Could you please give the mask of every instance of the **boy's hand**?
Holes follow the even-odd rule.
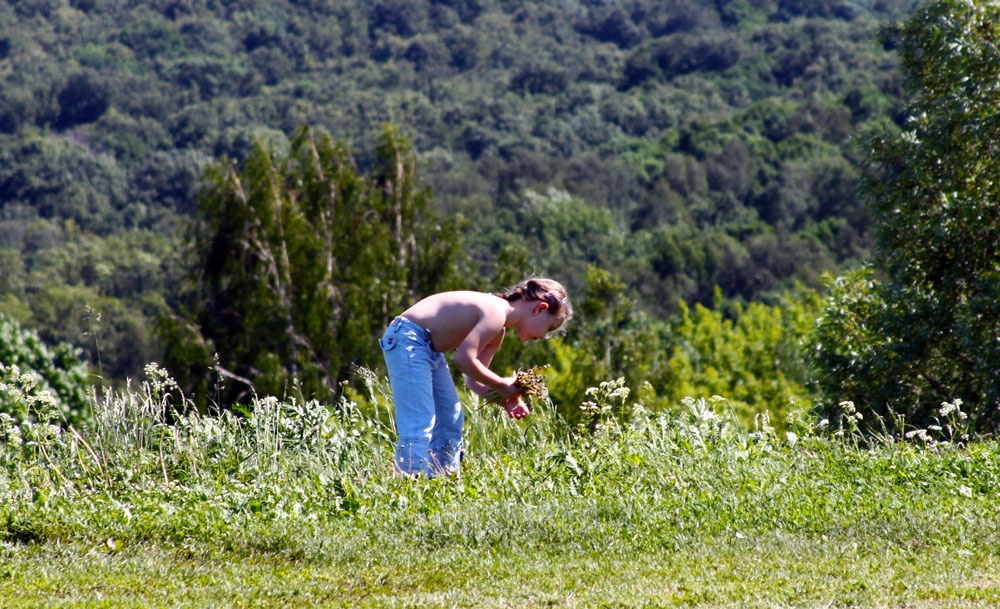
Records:
[[[510,417],[518,420],[529,414],[530,411],[528,407],[521,398],[520,393],[507,399],[504,405],[505,409]]]
[[[510,400],[520,395],[520,391],[515,384],[516,376],[502,378],[502,383],[496,390],[505,401]]]

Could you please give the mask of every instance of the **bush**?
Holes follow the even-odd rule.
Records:
[[[88,406],[87,386],[87,373],[81,359],[79,350],[63,342],[53,347],[45,344],[34,331],[24,329],[16,322],[0,314],[0,411],[24,418],[30,416],[63,420],[67,422],[79,421],[84,415]]]

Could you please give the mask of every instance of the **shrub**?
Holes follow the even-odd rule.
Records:
[[[0,315],[0,411],[26,418],[30,416],[54,419],[60,418],[68,422],[77,421],[84,416],[88,404],[87,391],[87,373],[81,358],[79,350],[66,343],[50,346],[44,343],[35,331],[24,329],[17,322]]]

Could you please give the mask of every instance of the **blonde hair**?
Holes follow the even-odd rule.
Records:
[[[557,281],[545,278],[530,278],[512,287],[496,294],[510,303],[520,299],[528,301],[541,301],[547,304],[551,313],[561,318],[563,324],[572,317],[573,310],[564,287]]]

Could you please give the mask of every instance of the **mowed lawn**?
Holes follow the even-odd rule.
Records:
[[[944,545],[934,547],[888,543],[884,540],[810,539],[790,534],[750,535],[727,539],[705,539],[686,548],[637,550],[630,554],[538,548],[495,550],[460,548],[355,548],[355,556],[338,560],[220,552],[210,548],[166,548],[147,543],[111,552],[104,544],[49,544],[34,546],[4,545],[0,570],[0,607],[19,607],[995,607],[1000,605],[1000,570],[994,553]],[[331,536],[329,543],[357,544]]]

